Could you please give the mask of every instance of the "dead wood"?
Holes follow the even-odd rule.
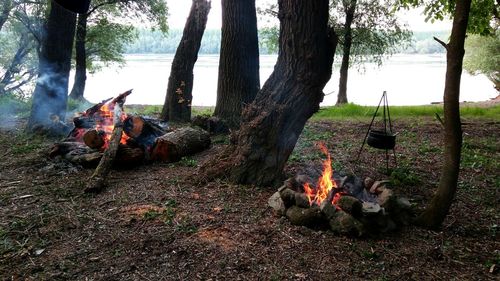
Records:
[[[157,137],[163,136],[167,132],[163,128],[151,121],[145,118],[138,116],[128,116],[124,121],[124,127],[123,129],[126,135],[133,139],[137,143],[145,147],[150,147],[154,144]]]
[[[111,102],[114,106],[113,112],[114,111],[113,119],[114,127],[108,146],[104,152],[99,164],[90,178],[87,187],[85,188],[85,192],[100,192],[106,185],[106,178],[110,170],[115,158],[120,141],[122,136],[123,128],[122,113],[123,115],[123,105],[127,96],[132,92],[130,90],[120,95]]]
[[[48,156],[52,158],[58,155],[63,155],[67,154],[67,153],[77,149],[86,148],[85,144],[78,142],[74,142],[67,141],[63,142],[59,142],[54,144],[51,148]]]
[[[98,149],[102,148],[105,144],[105,132],[101,130],[91,129],[87,131],[86,131],[83,136],[83,140],[86,145],[91,148]]]
[[[209,134],[206,131],[189,127],[185,127],[166,134],[156,139],[156,141],[151,154],[151,159],[171,162],[179,161],[184,156],[191,155],[209,148],[211,142]]]

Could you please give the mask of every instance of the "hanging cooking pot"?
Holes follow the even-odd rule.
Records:
[[[372,147],[380,149],[392,149],[395,147],[395,143],[396,135],[389,132],[385,132],[380,130],[370,130],[367,139],[367,144],[371,146]]]
[[[55,0],[57,3],[66,9],[71,11],[75,13],[87,13],[88,9],[89,9],[90,3],[91,0]]]

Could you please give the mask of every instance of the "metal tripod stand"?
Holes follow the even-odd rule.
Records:
[[[385,150],[386,158],[386,166],[387,174],[389,171],[389,150],[392,150],[394,157],[395,166],[397,166],[396,154],[394,149],[395,145],[395,140],[396,134],[393,134],[392,126],[386,90],[384,91],[377,107],[371,121],[357,156],[356,161],[358,161],[365,144],[366,143],[372,147]],[[383,111],[383,120],[384,126],[383,130],[371,130],[376,116],[382,103]]]

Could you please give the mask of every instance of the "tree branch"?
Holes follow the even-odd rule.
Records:
[[[447,44],[441,40],[436,37],[433,37],[433,39],[443,46],[447,51],[448,49],[448,44]]]

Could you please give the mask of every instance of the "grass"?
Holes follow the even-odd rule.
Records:
[[[331,119],[336,120],[338,119],[343,120],[355,118],[371,118],[376,109],[376,106],[363,106],[352,104],[348,104],[340,106],[334,106],[322,107],[312,118],[316,120],[327,120]],[[443,115],[443,105],[422,105],[420,106],[390,106],[390,112],[391,118],[406,117],[428,117],[435,118],[435,114]],[[500,105],[496,105],[491,107],[482,107],[478,106],[468,105],[461,107],[461,117],[472,118],[485,118],[497,120],[500,120]],[[378,116],[382,116],[381,108],[379,109]]]

